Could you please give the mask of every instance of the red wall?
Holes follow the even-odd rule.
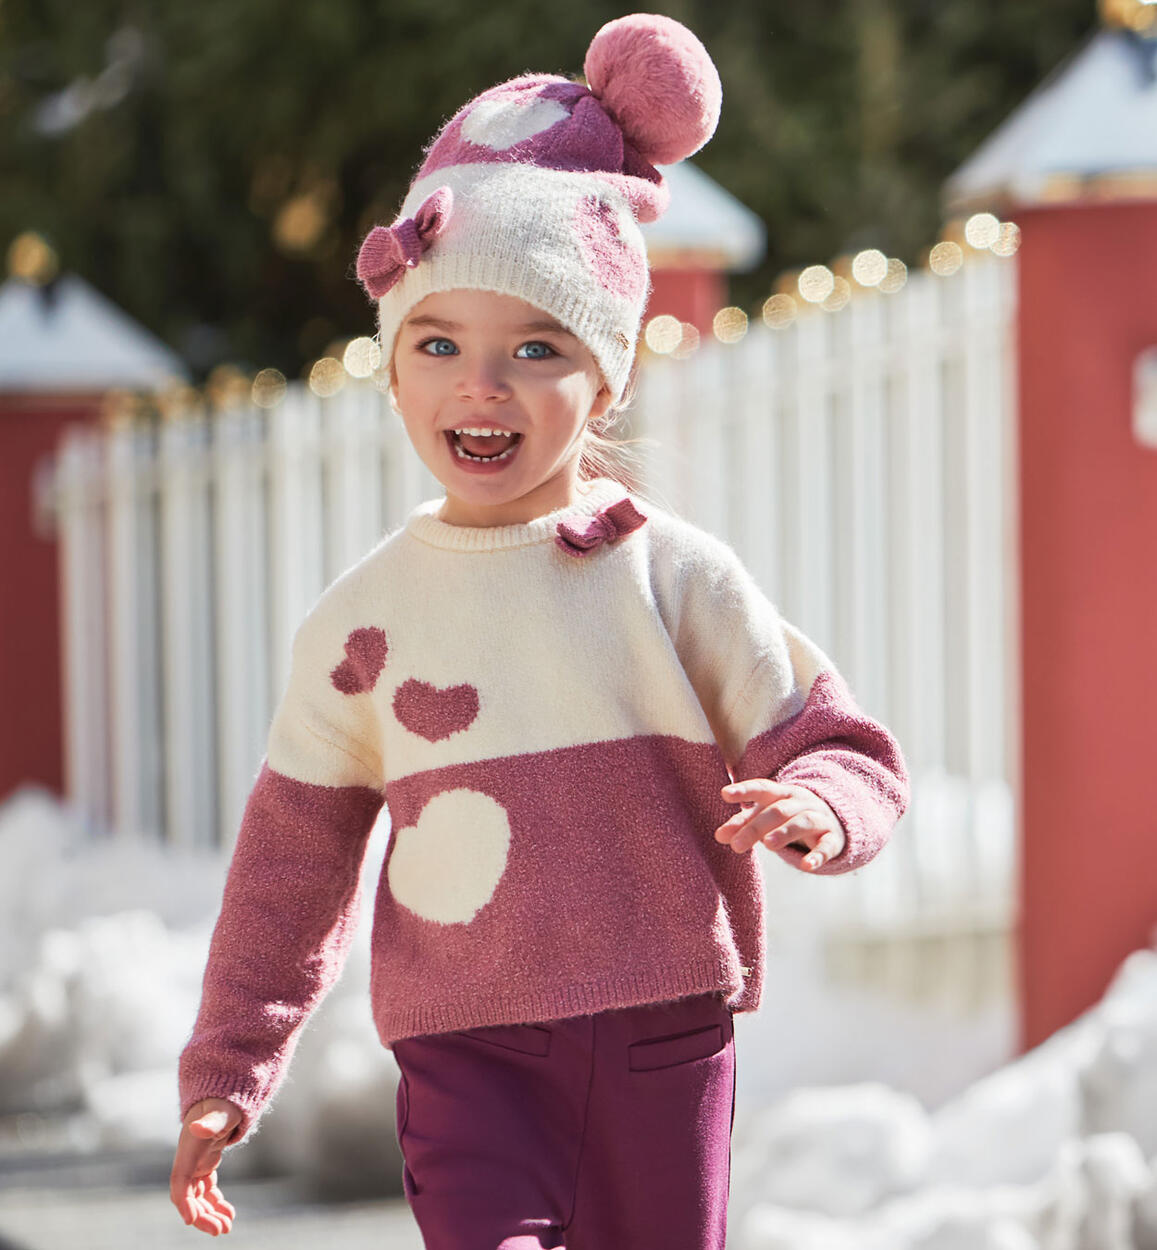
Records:
[[[36,462],[53,449],[57,436],[65,424],[92,420],[97,410],[97,400],[0,394],[0,568],[4,582],[0,604],[0,774],[0,801],[24,781],[37,781],[57,791],[63,791],[63,756],[57,556],[56,541],[34,532],[33,476]]]
[[[703,336],[711,333],[714,314],[727,302],[727,274],[713,269],[675,268],[667,269],[657,268],[652,271],[652,291],[643,322],[657,315],[671,315],[696,327]]]
[[[1022,570],[1023,828],[1020,957],[1022,1043],[1033,1046],[1095,1002],[1125,954],[1150,942],[1157,915],[1157,450],[1139,446],[1131,434],[1133,360],[1140,349],[1157,344],[1157,201],[1137,204],[1022,210],[1014,214],[1023,234],[1019,260],[1020,552]]]

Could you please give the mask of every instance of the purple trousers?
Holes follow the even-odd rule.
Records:
[[[397,1096],[397,1132],[404,1160],[403,1185],[428,1250],[724,1250],[730,1167],[730,1138],[734,1115],[734,1051],[731,1013],[719,995],[707,995],[537,1024],[480,1028],[400,1040],[392,1046],[401,1073]]]

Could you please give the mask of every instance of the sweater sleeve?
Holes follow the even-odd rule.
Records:
[[[882,848],[909,801],[909,778],[900,747],[887,729],[860,710],[845,680],[818,646],[781,617],[728,546],[712,539],[707,547],[708,560],[686,562],[676,645],[735,781],[762,777],[806,786],[828,803],[840,820],[846,835],[845,849],[816,872],[820,875],[846,872],[866,864]],[[798,868],[806,851],[787,846],[778,854]]]
[[[244,811],[209,952],[198,1017],[179,1062],[180,1108],[182,1119],[192,1105],[207,1097],[226,1098],[245,1113],[230,1142],[237,1142],[251,1129],[281,1082],[305,1021],[339,976],[356,926],[361,866],[370,832],[382,804],[382,776],[372,710],[356,665],[373,664],[374,638],[345,646],[330,612],[315,610],[295,633],[290,680],[272,721],[266,753]]]

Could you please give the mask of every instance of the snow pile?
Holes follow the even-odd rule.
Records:
[[[52,795],[25,788],[0,808],[0,858],[9,870],[0,883],[0,1115],[26,1113],[72,1117],[72,1139],[98,1148],[149,1145],[171,1148],[178,1132],[176,1063],[195,1018],[208,946],[226,868],[219,855],[179,855],[141,844],[93,842]],[[401,1160],[391,1131],[397,1067],[377,1039],[368,1010],[368,934],[363,923],[342,980],[307,1027],[285,1085],[251,1141],[229,1156],[232,1174],[296,1173],[324,1197],[379,1196],[400,1187]],[[382,848],[380,835],[367,858],[367,872],[377,874]]]
[[[741,1250],[1157,1250],[1157,951],[1142,950],[1126,959],[1101,1003],[1037,1049],[976,1084],[929,1116],[912,1097],[872,1084],[795,1092],[736,1128],[732,1204],[732,1234]]]

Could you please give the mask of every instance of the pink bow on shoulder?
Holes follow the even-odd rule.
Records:
[[[641,527],[646,521],[646,516],[637,509],[629,498],[625,498],[596,512],[581,530],[565,522],[559,522],[556,528],[556,544],[568,554],[577,557],[584,557],[604,542],[615,542]]]
[[[453,195],[450,186],[442,186],[426,198],[413,217],[402,218],[389,227],[375,226],[362,242],[357,261],[357,277],[371,297],[378,298],[387,293],[401,278],[406,270],[416,267],[437,236],[445,229],[453,205]]]

